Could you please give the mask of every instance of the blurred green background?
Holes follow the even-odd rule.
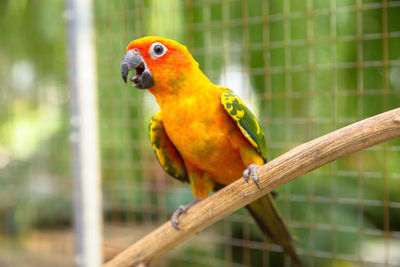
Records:
[[[104,252],[106,259],[165,221],[178,206],[192,200],[191,188],[166,176],[158,165],[151,150],[147,129],[148,122],[158,108],[151,94],[124,85],[120,77],[119,64],[127,45],[131,40],[148,35],[158,35],[171,38],[187,45],[202,69],[214,83],[227,86],[237,93],[258,116],[265,132],[271,159],[302,143],[359,120],[400,106],[400,1],[322,0],[247,1],[231,0],[159,0],[113,1],[99,0],[94,2],[98,71],[99,103],[104,209]],[[74,263],[72,223],[72,152],[69,137],[68,45],[64,1],[0,0],[0,101],[2,109],[0,118],[0,266],[70,266]],[[397,139],[338,160],[278,189],[278,205],[285,219],[295,234],[299,253],[307,266],[400,266],[400,140]],[[155,266],[291,266],[289,259],[283,256],[278,246],[264,242],[260,232],[246,212],[240,210],[174,249],[157,262]]]

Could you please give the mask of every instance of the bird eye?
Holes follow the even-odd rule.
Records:
[[[167,49],[164,45],[159,42],[156,42],[152,44],[149,50],[150,57],[153,59],[156,59],[162,56],[166,53]]]
[[[159,55],[162,54],[163,50],[163,47],[160,45],[156,45],[154,48],[154,50],[155,54]]]

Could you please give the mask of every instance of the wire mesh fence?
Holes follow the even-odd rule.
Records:
[[[104,1],[98,4],[98,44],[100,53],[100,79],[104,81],[101,85],[102,137],[106,232],[117,225],[132,228],[132,232],[145,232],[165,221],[180,204],[190,202],[192,198],[189,186],[182,185],[165,175],[154,158],[148,138],[147,123],[158,107],[150,95],[123,85],[117,78],[119,61],[114,58],[122,56],[125,47],[131,40],[147,35],[159,35],[172,38],[186,44],[201,68],[214,83],[224,85],[235,91],[257,113],[265,131],[271,159],[276,157],[294,146],[360,119],[400,106],[399,77],[399,21],[400,1],[176,1],[165,1],[128,1],[117,4]],[[341,159],[288,184],[278,190],[278,205],[297,238],[297,248],[307,266],[340,265],[347,263],[355,265],[375,266],[400,264],[397,251],[400,245],[399,218],[400,204],[397,192],[400,175],[399,141],[396,140]],[[243,211],[238,211],[168,254],[156,264],[170,266],[290,266],[289,259],[282,257],[279,247],[264,241],[251,219]]]
[[[0,115],[0,266],[69,266],[73,264],[73,243],[74,237],[71,231],[72,210],[71,205],[72,188],[71,153],[69,138],[69,99],[67,83],[66,60],[66,31],[62,18],[64,7],[60,1],[0,1],[0,32],[1,40],[0,51],[0,104],[2,108]]]
[[[181,204],[189,203],[193,198],[190,187],[168,177],[157,163],[149,141],[148,122],[159,107],[149,93],[124,85],[120,77],[119,64],[127,45],[131,40],[148,35],[158,35],[174,39],[186,45],[212,82],[229,87],[255,112],[265,132],[271,160],[297,145],[364,118],[400,106],[400,1],[323,0],[319,1],[191,0],[158,0],[113,1],[95,0],[96,33],[104,209],[104,256],[109,258],[168,219],[174,210]],[[0,115],[0,243],[0,265],[12,266],[69,265],[73,262],[71,203],[71,150],[68,141],[68,91],[66,85],[66,33],[63,18],[64,5],[59,1],[13,1],[0,1],[0,32],[8,42],[0,42],[0,80],[3,85],[0,100],[4,110]],[[278,189],[277,205],[296,238],[296,248],[307,266],[400,266],[400,140],[394,140],[335,161]],[[282,254],[280,247],[265,240],[248,214],[239,210],[155,261],[154,266],[291,266],[290,260]]]

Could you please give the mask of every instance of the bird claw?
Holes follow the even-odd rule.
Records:
[[[178,230],[180,230],[182,229],[178,226],[179,222],[179,216],[187,211],[188,208],[184,205],[181,205],[173,214],[171,217],[171,222],[173,227]]]
[[[248,168],[244,170],[243,175],[244,178],[247,183],[248,183],[249,179],[249,175],[251,175],[251,177],[254,182],[258,188],[259,189],[261,189],[258,182],[258,176],[256,170],[256,169],[260,167],[259,165],[255,164],[251,164],[247,167]]]
[[[179,216],[187,212],[188,209],[193,206],[197,203],[203,199],[204,198],[196,198],[194,201],[186,205],[182,205],[175,211],[171,217],[171,223],[173,227],[177,230],[183,230],[178,226],[180,222],[179,220]]]

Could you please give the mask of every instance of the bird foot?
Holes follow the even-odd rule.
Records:
[[[258,176],[256,171],[260,166],[256,164],[251,164],[247,167],[248,168],[244,170],[243,175],[244,179],[248,184],[249,176],[250,175],[252,179],[258,188],[261,189],[258,182]]]
[[[186,213],[189,208],[193,206],[197,203],[204,199],[200,197],[198,198],[197,198],[192,202],[186,205],[182,205],[175,211],[171,217],[171,222],[173,227],[178,230],[180,230],[182,229],[178,226],[180,222],[179,220],[179,216],[184,213]]]

